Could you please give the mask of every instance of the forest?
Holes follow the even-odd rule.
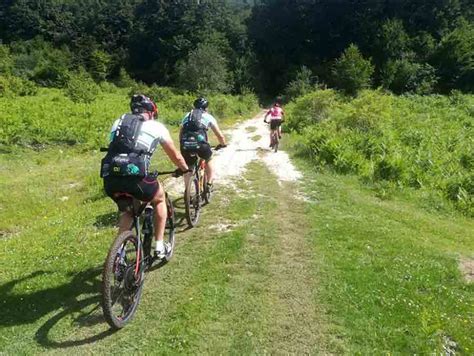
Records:
[[[16,94],[23,95],[34,93],[36,87],[66,87],[73,77],[88,78],[97,83],[108,81],[120,85],[129,78],[148,84],[172,87],[187,91],[234,93],[253,91],[266,98],[284,94],[289,99],[321,87],[337,88],[351,95],[364,88],[383,88],[396,94],[409,93],[417,94],[450,93],[453,89],[471,93],[474,89],[474,3],[469,0],[362,0],[358,1],[300,0],[233,1],[217,0],[160,1],[156,0],[113,0],[109,1],[87,0],[4,0],[0,5],[0,95]]]

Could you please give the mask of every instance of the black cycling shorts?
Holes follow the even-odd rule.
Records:
[[[192,166],[197,158],[196,157],[193,153],[196,153],[198,157],[202,158],[203,159],[207,162],[212,158],[212,151],[211,146],[207,143],[200,143],[198,149],[192,151],[190,150],[183,150],[182,146],[181,148],[181,153],[183,156],[188,166]]]
[[[281,127],[282,121],[281,119],[280,119],[274,119],[270,120],[270,129],[272,130],[276,130],[280,125]]]
[[[125,193],[130,195],[138,200],[148,202],[152,200],[156,194],[159,188],[159,184],[155,176],[149,175],[143,178],[135,177],[122,177],[108,176],[104,178],[104,187],[106,194],[116,202],[120,211],[125,211],[129,203],[130,199],[125,194],[121,195],[117,193]]]

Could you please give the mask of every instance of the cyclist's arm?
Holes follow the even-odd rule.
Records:
[[[212,130],[216,136],[220,144],[221,145],[225,146],[226,145],[226,141],[224,136],[218,126],[217,123],[212,123],[210,126]]]
[[[180,169],[184,172],[188,170],[189,169],[183,157],[180,152],[176,149],[172,140],[166,140],[161,143],[161,145],[163,149],[172,162]]]
[[[267,120],[266,120],[271,111],[270,110],[265,114],[264,118],[264,122],[267,122]]]
[[[120,119],[117,119],[112,126],[111,131],[110,129],[109,139],[109,143],[112,142],[113,138],[115,135],[115,133],[117,129],[118,125],[120,121]]]

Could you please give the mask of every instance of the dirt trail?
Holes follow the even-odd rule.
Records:
[[[287,153],[281,150],[275,153],[268,147],[269,141],[269,126],[262,121],[266,111],[262,111],[258,115],[251,119],[238,124],[231,129],[224,132],[229,137],[228,146],[224,149],[214,153],[216,188],[220,185],[233,186],[234,179],[242,177],[246,170],[246,166],[251,162],[255,160],[260,160],[264,162],[275,175],[278,179],[279,184],[286,181],[296,181],[301,177],[301,173],[291,163]],[[166,188],[178,194],[182,193],[184,188],[181,181],[170,181]]]

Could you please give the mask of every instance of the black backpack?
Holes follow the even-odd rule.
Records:
[[[194,151],[199,149],[201,143],[207,142],[207,129],[202,122],[203,109],[193,109],[190,113],[188,118],[184,124],[183,123],[183,128],[181,140],[181,148],[186,151]]]
[[[139,115],[125,114],[119,123],[112,139],[109,145],[107,155],[102,159],[101,166],[101,172],[100,176],[103,178],[109,176],[128,176],[143,177],[147,175],[149,166],[150,158],[149,154],[137,149],[137,139],[144,119]]]
[[[135,151],[136,147],[136,141],[141,127],[143,123],[143,117],[140,115],[126,114],[122,116],[121,120],[118,125],[113,138],[109,145],[108,152],[111,153],[131,153]]]
[[[190,113],[188,118],[187,120],[183,125],[183,130],[186,132],[204,132],[208,129],[202,124],[202,120],[203,110],[201,109],[193,109]]]

